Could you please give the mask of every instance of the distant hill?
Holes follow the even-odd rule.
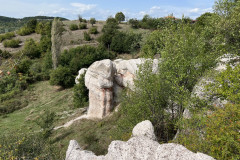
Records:
[[[27,17],[21,18],[14,18],[2,16],[0,16],[0,33],[2,33],[14,31],[18,29],[23,26],[26,22],[32,19],[37,19],[39,21],[53,20],[56,17],[42,16]],[[59,18],[63,21],[64,20],[68,20],[68,19],[60,17],[57,18]]]

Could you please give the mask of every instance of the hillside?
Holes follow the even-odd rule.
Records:
[[[14,18],[2,16],[0,16],[0,34],[2,33],[15,31],[20,28],[30,20],[32,19],[36,19],[40,21],[47,21],[55,19],[53,18],[55,17],[41,16],[28,17],[20,18]],[[58,17],[62,20],[67,20],[66,18]]]
[[[146,15],[140,20],[133,18],[125,22],[125,15],[119,11],[114,18],[110,17],[103,21],[96,21],[95,17],[88,20],[84,19],[79,15],[79,19],[72,21],[62,21],[58,18],[48,21],[30,19],[18,30],[0,35],[0,159],[68,159],[65,154],[69,143],[70,150],[74,149],[74,154],[68,153],[70,159],[78,159],[83,155],[96,157],[101,159],[105,156],[115,157],[119,154],[132,157],[136,154],[144,159],[151,159],[153,153],[158,157],[171,156],[171,152],[164,156],[158,149],[167,146],[174,149],[179,147],[194,157],[205,154],[217,159],[239,159],[240,145],[239,137],[240,119],[239,77],[240,67],[240,31],[240,1],[219,1],[213,7],[217,9],[212,13],[204,13],[194,21],[188,17],[176,18],[172,15],[165,17],[153,17]],[[135,126],[141,126],[139,132],[135,132]],[[152,145],[145,147],[144,139]],[[200,152],[204,154],[196,154],[192,152]],[[127,152],[132,149],[137,152]],[[185,158],[183,153],[180,158]]]

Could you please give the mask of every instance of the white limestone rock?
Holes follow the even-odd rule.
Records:
[[[154,128],[152,124],[149,120],[146,120],[142,122],[137,124],[133,129],[132,134],[133,137],[146,137],[152,140],[156,140],[156,138],[154,132]]]
[[[87,68],[83,68],[79,70],[78,75],[75,79],[75,83],[78,84],[79,83],[78,80],[81,76],[82,75],[87,71]]]
[[[88,117],[91,118],[102,118],[110,113],[112,109],[113,105],[112,106],[113,100],[113,91],[112,93],[113,87],[113,80],[114,72],[113,63],[109,60],[104,60],[100,61],[97,61],[92,64],[88,69],[85,76],[85,84],[86,86],[89,90],[89,102]]]
[[[184,146],[172,143],[166,144],[160,144],[154,140],[156,135],[152,135],[153,131],[153,127],[150,121],[143,121],[136,126],[133,130],[133,137],[126,142],[120,141],[114,141],[109,145],[108,152],[105,156],[95,156],[94,153],[82,150],[79,146],[76,141],[71,141],[66,155],[66,160],[86,160],[84,159],[93,160],[214,160],[213,158],[207,155],[200,153],[194,153],[185,148]],[[137,134],[135,133],[137,130]],[[143,127],[146,126],[146,128]]]

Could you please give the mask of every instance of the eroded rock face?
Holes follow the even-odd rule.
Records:
[[[226,54],[218,58],[218,62],[215,68],[213,69],[214,73],[205,77],[202,77],[199,81],[194,87],[192,92],[192,96],[196,96],[198,98],[202,100],[206,100],[210,102],[210,105],[213,105],[217,107],[222,107],[226,104],[229,102],[227,100],[223,100],[218,97],[211,97],[212,93],[211,91],[207,91],[206,88],[207,85],[214,83],[215,79],[214,74],[218,74],[226,70],[227,69],[227,65],[230,65],[233,69],[240,61],[240,56],[238,56],[230,54]],[[192,115],[188,109],[185,109],[184,114],[183,112],[183,117],[187,119],[190,119]]]
[[[108,60],[103,60],[101,61],[97,61],[92,64],[88,69],[85,76],[85,84],[86,86],[89,90],[89,103],[88,116],[94,118],[102,118],[107,115],[109,114],[112,109],[113,105],[113,100],[112,102],[113,96],[113,85],[114,69],[112,61]]]
[[[85,77],[85,84],[89,91],[89,105],[88,114],[89,118],[102,118],[106,116],[110,113],[113,108],[113,106],[119,103],[119,98],[123,89],[126,87],[130,88],[132,91],[134,88],[134,79],[136,78],[136,74],[139,68],[139,65],[143,64],[147,59],[136,59],[126,60],[118,59],[114,61],[108,60],[103,60],[94,62],[87,70]],[[153,62],[152,69],[155,74],[157,71],[158,65],[158,61],[156,58]],[[78,75],[84,71],[80,70]]]
[[[84,159],[93,160],[213,160],[213,158],[207,155],[200,153],[194,153],[190,151],[183,146],[178,144],[171,143],[167,144],[159,144],[156,140],[155,142],[155,137],[153,127],[150,121],[143,121],[135,126],[133,130],[132,138],[130,138],[127,142],[119,141],[114,141],[109,145],[108,152],[105,156],[97,156],[92,152],[86,151],[81,149],[75,140],[71,140],[68,148],[66,156],[66,160],[86,160]]]

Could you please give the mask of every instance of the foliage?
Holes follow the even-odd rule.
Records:
[[[47,35],[42,35],[40,41],[38,45],[39,50],[41,54],[45,53],[49,51],[51,51],[51,46],[52,44],[51,40],[51,36]]]
[[[90,22],[92,25],[93,27],[93,23],[94,25],[96,23],[96,19],[94,18],[90,18]]]
[[[117,14],[116,12],[115,18],[119,23],[123,21],[125,21],[125,16],[122,12],[118,12]]]
[[[35,32],[42,35],[51,35],[51,22],[38,22],[35,29]]]
[[[104,25],[102,30],[103,34],[101,37],[99,37],[98,41],[107,48],[109,48],[111,44],[112,40],[112,39],[114,36],[118,31],[117,32],[118,27],[118,23],[115,18],[111,18],[111,17],[106,20],[106,25]]]
[[[239,159],[240,157],[239,152],[240,154],[240,141],[239,137],[240,119],[240,111],[239,109],[240,105],[226,105],[223,109],[221,108],[217,109],[213,114],[208,116],[207,118],[206,125],[206,142],[208,142],[207,148],[212,156],[217,159]]]
[[[137,29],[140,27],[140,22],[136,19],[131,19],[129,20],[129,24],[130,24],[132,28]]]
[[[23,36],[29,35],[33,33],[35,31],[33,30],[32,29],[25,26],[21,28],[17,31],[17,33],[18,35]]]
[[[40,125],[41,130],[42,129],[41,133],[44,139],[46,139],[50,137],[53,131],[54,127],[53,125],[56,115],[54,112],[50,112],[49,110],[46,110],[40,117],[36,122],[39,127]]]
[[[85,23],[80,23],[79,25],[79,29],[87,29],[87,24]]]
[[[11,55],[8,51],[4,50],[3,52],[0,48],[0,58],[2,58],[6,59],[10,57]]]
[[[39,58],[41,54],[41,53],[35,41],[31,38],[31,39],[26,40],[24,46],[23,53],[28,57],[32,59],[37,58]]]
[[[150,120],[153,124],[155,128],[155,133],[157,136],[159,141],[163,142],[167,142],[169,140],[174,136],[175,132],[174,127],[174,122],[177,120],[173,117],[177,117],[179,113],[176,110],[176,114],[170,112],[174,109],[173,104],[168,106],[167,103],[169,94],[166,88],[164,81],[159,80],[159,75],[152,73],[152,62],[148,61],[142,66],[141,66],[139,71],[137,75],[137,79],[138,80],[134,81],[135,87],[134,91],[128,91],[126,95],[123,98],[120,111],[123,117],[120,119],[118,124],[119,132],[127,133],[131,133],[132,128],[138,123],[144,120]]]
[[[181,144],[185,146],[189,149],[193,151],[199,151],[207,154],[217,159],[221,159],[225,160],[232,159],[239,159],[240,144],[239,137],[239,130],[240,124],[239,119],[240,117],[239,104],[228,104],[221,108],[215,108],[212,110],[208,107],[204,109],[197,111],[192,111],[192,119],[182,121],[185,131],[179,135],[176,141]],[[210,114],[206,114],[210,112],[214,112]]]
[[[10,38],[15,37],[15,33],[13,32],[10,32],[0,35],[0,42],[1,42],[7,39],[12,39]]]
[[[86,41],[90,41],[91,39],[91,38],[88,32],[84,32],[84,40]]]
[[[16,73],[20,73],[27,74],[29,71],[30,67],[32,64],[33,63],[30,59],[26,58],[27,59],[22,59],[19,64],[15,66]]]
[[[74,86],[74,95],[73,99],[74,97],[73,103],[74,101],[74,107],[76,108],[80,108],[85,106],[88,101],[88,90],[85,85],[85,81],[84,76],[85,78],[85,74],[86,73],[82,74],[78,80],[79,83]]]
[[[98,32],[97,27],[93,27],[89,29],[89,34],[98,34]]]
[[[20,43],[22,42],[18,39],[13,39],[11,40],[5,40],[3,43],[4,47],[9,48],[18,48]]]
[[[118,32],[113,36],[112,41],[110,47],[111,50],[116,52],[119,53],[130,53],[131,51],[135,51],[139,49],[140,47],[141,35],[139,34],[129,33],[119,32]]]
[[[14,134],[3,136],[1,136],[0,141],[0,159],[37,159],[62,159],[49,143],[49,142],[42,138],[42,137],[35,133],[25,134],[20,134],[16,133]]]
[[[209,85],[208,88],[209,89],[213,92],[215,96],[222,98],[220,99],[225,99],[235,104],[240,104],[240,93],[238,92],[240,88],[239,83],[240,64],[239,66],[238,64],[235,68],[233,68],[230,66],[227,67],[227,69],[218,75],[217,75],[216,79],[214,83]]]
[[[72,72],[72,74],[77,74],[78,71],[82,68],[87,68],[94,62],[98,60],[106,59],[110,59],[113,58],[113,55],[105,50],[99,47],[97,48],[90,46],[85,45],[85,46],[78,47],[70,49],[69,51],[65,50],[61,55],[60,60],[60,65],[65,66],[70,68]]]
[[[78,25],[76,24],[71,24],[69,27],[70,30],[75,31],[73,30],[78,30]]]
[[[72,87],[74,84],[74,76],[69,68],[60,66],[54,70],[53,69],[51,73],[50,74],[50,84],[53,85],[59,85],[65,88],[70,87]]]

